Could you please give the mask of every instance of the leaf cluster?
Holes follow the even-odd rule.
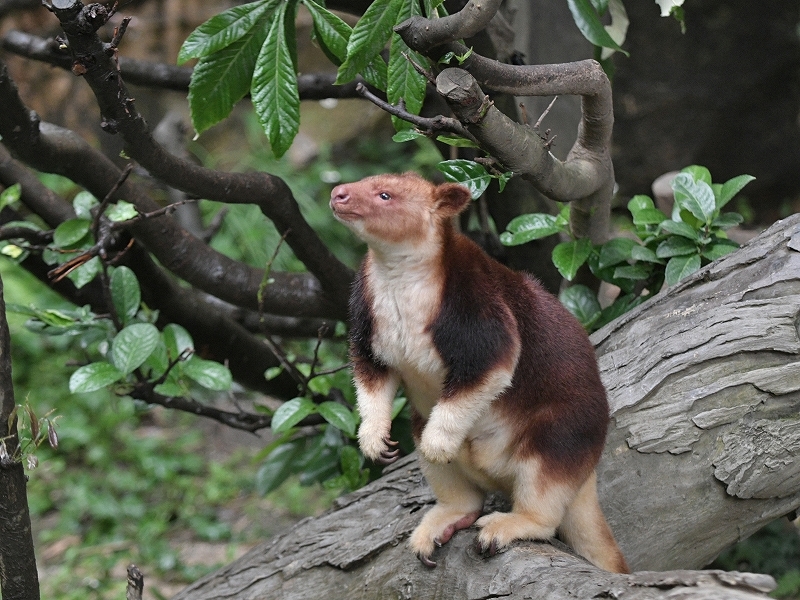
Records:
[[[288,149],[299,130],[300,108],[297,74],[297,52],[295,19],[299,3],[307,8],[313,20],[313,39],[329,59],[338,67],[337,84],[351,82],[359,75],[371,85],[385,92],[390,102],[404,101],[409,112],[418,114],[424,98],[426,81],[410,61],[426,65],[428,60],[409,49],[399,36],[393,33],[393,27],[412,16],[421,14],[418,0],[375,0],[353,28],[316,0],[258,0],[223,11],[200,26],[185,40],[178,57],[178,63],[199,59],[191,78],[189,97],[193,126],[199,134],[227,117],[236,103],[249,93],[260,122],[276,156],[282,156]],[[428,16],[443,14],[441,0],[426,0],[423,4]],[[379,55],[388,43],[388,62]]]
[[[620,288],[621,294],[611,305],[603,309],[592,291],[584,285],[569,286],[561,295],[561,300],[579,319],[587,329],[594,330],[626,312],[666,285],[671,286],[711,262],[735,250],[739,245],[727,237],[726,230],[742,222],[742,216],[736,213],[722,213],[723,209],[744,186],[755,178],[743,174],[722,184],[713,184],[708,169],[698,166],[691,166],[682,170],[673,180],[674,207],[670,218],[654,206],[653,199],[644,195],[634,196],[626,205],[632,216],[632,236],[614,238],[599,246],[593,245],[589,239],[573,239],[557,244],[552,253],[552,261],[566,281],[572,281],[585,263],[597,278]],[[522,215],[512,220],[499,238],[504,245],[516,245],[556,234],[571,236],[569,228],[569,206],[565,205],[559,215],[537,213]]]

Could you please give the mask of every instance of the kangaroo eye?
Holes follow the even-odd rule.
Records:
[[[385,201],[387,201],[391,199],[391,195],[389,193],[385,192],[381,192],[380,194],[379,192],[379,198]]]

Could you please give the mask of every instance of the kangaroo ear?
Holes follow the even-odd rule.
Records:
[[[457,215],[463,211],[470,203],[471,199],[471,195],[468,189],[460,184],[452,183],[445,183],[436,187],[435,191],[436,199],[436,212],[444,216],[449,217]]]

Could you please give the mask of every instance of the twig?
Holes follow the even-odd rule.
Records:
[[[419,74],[426,78],[426,79],[430,84],[435,86],[436,82],[435,80],[435,76],[425,69],[415,61],[413,59],[408,52],[401,52],[402,56],[406,59]]]
[[[101,219],[112,199],[117,192],[125,182],[133,169],[133,163],[127,163],[116,182],[101,201],[93,220],[92,227],[92,232],[96,240],[100,240],[100,225]]]
[[[432,118],[427,118],[412,114],[406,111],[400,102],[398,107],[382,100],[372,93],[362,84],[357,84],[356,89],[357,93],[388,113],[413,124],[426,136],[434,137],[441,132],[454,133],[471,141],[477,145],[477,141],[474,137],[458,120],[446,117],[440,115]]]
[[[543,112],[535,124],[534,123],[533,129],[538,130],[545,117],[547,116],[558,98],[557,94]]]

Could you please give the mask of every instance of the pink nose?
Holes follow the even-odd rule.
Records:
[[[344,204],[348,202],[350,196],[345,185],[339,185],[332,190],[331,195],[331,204]]]

